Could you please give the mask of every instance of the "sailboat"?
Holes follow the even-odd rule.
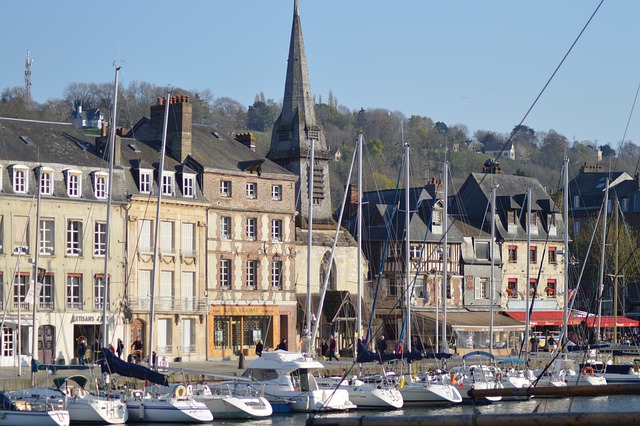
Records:
[[[0,424],[8,426],[23,426],[27,425],[40,426],[69,426],[70,422],[69,413],[61,407],[54,407],[50,401],[45,400],[41,400],[37,403],[25,401],[14,401],[7,395],[0,391]]]

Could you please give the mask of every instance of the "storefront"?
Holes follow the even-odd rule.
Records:
[[[209,313],[210,332],[208,338],[209,357],[225,357],[234,356],[241,352],[247,355],[255,355],[255,346],[258,341],[263,340],[265,349],[273,350],[280,341],[280,337],[282,333],[281,326],[280,309],[277,305],[269,306],[262,305],[254,306],[228,306],[212,306]]]

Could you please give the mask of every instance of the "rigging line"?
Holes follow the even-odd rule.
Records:
[[[500,157],[526,119],[545,91],[575,46],[605,0],[601,0],[594,11],[585,24],[566,53],[533,102],[517,126],[515,126],[509,137],[500,150],[495,159],[497,161]]]
[[[633,114],[640,90],[640,84],[639,82],[636,92],[632,106],[627,122],[623,136],[622,140],[623,144],[625,139],[630,122]],[[639,156],[634,173],[634,174],[638,173],[638,169],[640,164],[640,158]]]

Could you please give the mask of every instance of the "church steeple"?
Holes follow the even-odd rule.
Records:
[[[308,217],[308,178],[309,172],[308,165],[310,150],[310,140],[314,139],[315,159],[313,189],[314,221],[326,221],[332,219],[329,178],[329,154],[324,134],[316,119],[305,52],[298,6],[298,1],[294,0],[294,11],[282,111],[274,125],[270,149],[267,157],[300,177],[297,185],[298,203],[297,208],[303,217]]]

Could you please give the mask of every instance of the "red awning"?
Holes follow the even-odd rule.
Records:
[[[564,317],[564,311],[533,311],[530,316],[530,324],[533,326],[559,326],[563,325]],[[526,311],[507,311],[506,314],[516,320],[526,323]],[[571,315],[568,319],[568,325],[578,325],[584,321],[584,318],[582,318]]]
[[[640,323],[639,321],[628,318],[621,316],[617,316],[617,327],[638,327]],[[600,326],[603,328],[614,328],[614,316],[602,316],[600,320]],[[588,327],[594,328],[598,326],[598,317],[594,315],[592,316],[590,315],[587,321]]]

